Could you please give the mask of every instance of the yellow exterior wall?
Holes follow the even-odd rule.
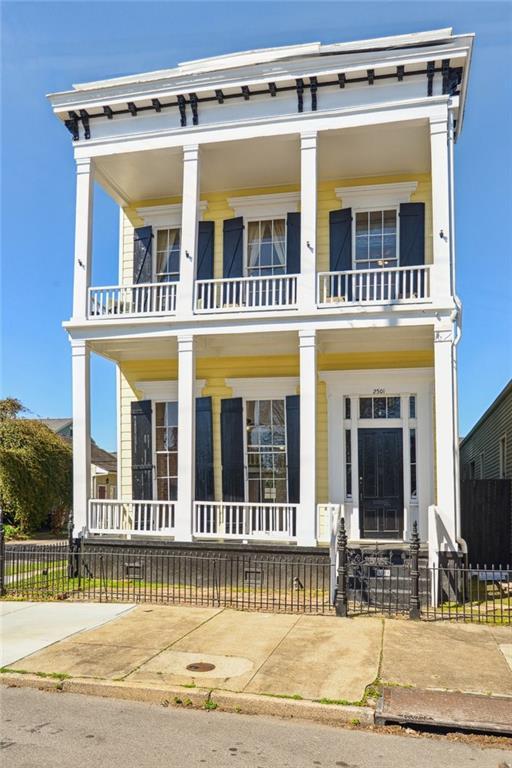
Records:
[[[336,187],[418,181],[417,191],[412,197],[412,202],[425,202],[425,263],[432,263],[432,226],[431,181],[429,174],[400,174],[398,175],[367,178],[342,179],[319,182],[318,189],[317,245],[317,271],[329,271],[329,238],[328,213],[343,206],[343,201],[338,200],[335,194]],[[208,202],[208,207],[204,214],[204,220],[215,221],[214,268],[214,274],[217,279],[223,277],[223,220],[234,217],[234,211],[228,206],[228,198],[233,197],[301,191],[298,185],[233,190],[201,195],[201,199]],[[148,206],[176,204],[182,202],[179,196],[165,199],[138,201],[123,210],[121,273],[123,284],[131,283],[133,276],[133,230],[135,226],[143,226],[143,221],[137,214],[136,209]]]
[[[234,378],[299,376],[299,359],[297,354],[285,356],[197,358],[196,377],[206,381],[201,394],[212,397],[214,436],[215,482],[215,498],[221,500],[221,463],[220,400],[232,396],[232,391],[226,384],[226,379]],[[120,449],[121,453],[119,486],[121,497],[131,499],[131,441],[130,402],[141,397],[135,386],[136,381],[164,381],[177,379],[177,359],[131,361],[120,364]],[[433,352],[429,350],[374,353],[318,354],[318,371],[427,367],[433,365]],[[317,399],[317,502],[328,502],[328,446],[326,385],[319,380]]]

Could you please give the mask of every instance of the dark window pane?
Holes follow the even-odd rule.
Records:
[[[374,418],[386,418],[386,397],[378,397],[374,399],[374,415],[373,413]]]
[[[416,469],[416,465],[412,465],[411,468],[411,495],[416,497],[417,493]]]
[[[177,426],[178,422],[178,404],[175,400],[166,404],[167,408],[166,419],[167,426]]]
[[[275,425],[284,425],[284,400],[273,400],[272,403],[272,423]]]
[[[409,418],[416,418],[416,397],[412,394],[409,398]]]
[[[177,479],[174,478],[169,480],[169,500],[173,501],[177,500],[177,493],[178,483]]]
[[[157,473],[158,477],[167,477],[168,473],[167,454],[158,454],[156,458],[157,458]]]
[[[164,426],[165,407],[165,403],[158,402],[160,403],[156,403],[155,409],[156,417],[156,426]]]
[[[400,397],[387,397],[388,418],[400,418]]]
[[[382,227],[382,211],[370,211],[370,234],[374,235],[375,234],[381,235]]]
[[[169,454],[169,475],[172,476],[177,476],[177,453],[174,452]]]
[[[157,482],[157,498],[160,500],[169,500],[168,491],[168,481],[165,479],[159,479]]]
[[[350,419],[351,417],[351,401],[349,397],[345,397],[345,419]]]
[[[360,418],[372,418],[373,414],[372,413],[372,397],[363,397],[359,399],[360,409]]]
[[[387,210],[383,212],[384,214],[384,234],[391,234],[396,232],[396,211],[392,210]]]
[[[364,260],[368,258],[368,238],[364,237],[356,237],[356,260]]]
[[[416,463],[416,437],[415,430],[413,429],[411,430],[410,431],[410,459],[411,463]]]
[[[358,212],[356,215],[356,234],[358,235],[362,234],[366,234],[368,229],[368,213]]]

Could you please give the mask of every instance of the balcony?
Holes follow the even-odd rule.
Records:
[[[122,317],[130,317],[164,315],[175,314],[176,310],[177,282],[173,282],[159,283],[152,283],[89,288],[88,295],[88,319],[114,319]]]
[[[132,501],[91,499],[89,502],[87,527],[89,533],[96,534],[152,536],[159,535],[174,536],[175,516],[175,503],[164,501]]]
[[[321,309],[335,305],[373,305],[403,303],[416,303],[430,300],[430,266],[416,266],[414,267],[397,267],[390,269],[377,269],[356,270],[340,272],[323,272],[318,275],[318,305]]]
[[[194,507],[193,535],[202,538],[243,539],[282,541],[296,541],[296,521],[298,504],[283,504],[208,502],[195,502]]]
[[[195,312],[199,314],[208,313],[235,312],[288,309],[297,308],[297,275],[279,275],[275,276],[235,278],[231,279],[216,279],[195,281]]]

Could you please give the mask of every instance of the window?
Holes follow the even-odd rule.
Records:
[[[397,235],[397,209],[389,209],[385,210],[357,211],[355,217],[355,238],[354,269],[378,269],[398,266]]]
[[[410,474],[411,496],[412,500],[417,498],[417,481],[416,448],[416,430],[411,428],[410,433]]]
[[[286,223],[284,218],[281,219],[270,219],[248,222],[247,249],[247,273],[249,277],[279,275],[286,274]]]
[[[167,229],[158,229],[156,239],[156,282],[173,282],[179,280],[180,244],[180,228],[169,228]]]
[[[249,502],[266,503],[286,503],[288,498],[287,479],[286,429],[285,420],[285,399],[265,400],[246,400],[247,457],[248,475],[248,498]]]
[[[416,417],[416,397],[412,394],[409,398],[409,418],[411,419],[415,419]]]
[[[400,402],[400,397],[361,397],[359,400],[360,419],[385,419],[400,418],[401,413]]]
[[[178,427],[178,403],[174,402],[159,402],[155,403],[156,472],[157,500],[177,500],[177,491]]]
[[[500,438],[499,445],[499,478],[503,480],[506,476],[506,447],[507,449],[506,441],[506,437],[505,435]]]
[[[352,458],[351,435],[351,430],[345,430],[345,465],[346,495],[347,499],[352,497]]]

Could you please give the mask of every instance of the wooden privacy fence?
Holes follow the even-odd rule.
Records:
[[[471,563],[512,563],[512,481],[506,479],[500,480],[466,480],[461,482],[461,534],[468,546],[468,558]]]

